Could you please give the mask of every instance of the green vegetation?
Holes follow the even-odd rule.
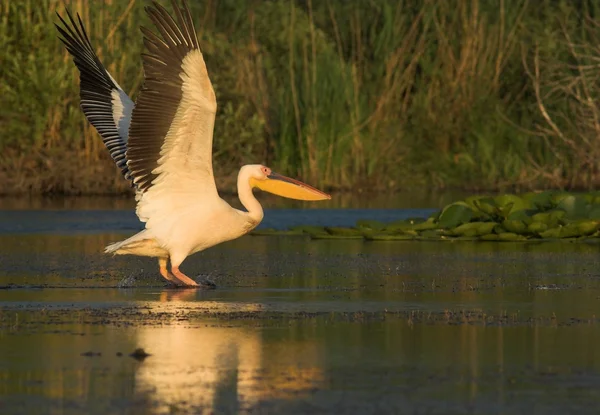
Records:
[[[385,224],[374,220],[360,220],[352,228],[309,226],[296,226],[288,230],[263,229],[252,232],[253,235],[308,235],[313,239],[363,239],[376,241],[419,240],[455,241],[460,240],[479,241],[534,241],[561,240],[587,242],[600,242],[600,191],[584,194],[572,194],[565,192],[547,191],[545,192],[531,192],[521,195],[505,194],[494,197],[482,196],[474,196],[448,205],[428,218],[413,218]]]
[[[600,29],[594,19],[600,10],[600,0],[481,1],[385,0],[367,1],[305,0],[242,2],[236,0],[190,1],[219,106],[215,136],[215,166],[220,188],[232,190],[239,165],[263,161],[277,170],[329,189],[396,189],[421,186],[478,189],[591,188],[599,183],[600,113],[597,104]],[[128,191],[128,186],[118,175],[94,130],[88,125],[78,107],[77,71],[56,36],[54,11],[64,12],[62,0],[0,0],[0,193],[19,192],[107,193]],[[67,6],[80,13],[101,59],[120,84],[134,96],[143,79],[140,56],[143,47],[138,25],[152,26],[143,11],[144,0],[94,2],[89,0],[71,0]]]

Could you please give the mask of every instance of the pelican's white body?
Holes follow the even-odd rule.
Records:
[[[187,256],[223,242],[237,238],[247,233],[256,227],[257,223],[252,223],[239,211],[230,207],[224,200],[218,199],[216,204],[196,206],[196,211],[180,212],[177,216],[177,220],[166,221],[156,228],[152,229],[146,229],[125,240],[106,247],[106,253],[123,254],[130,254],[142,256],[158,257]]]
[[[246,212],[233,208],[215,193],[215,197],[208,197],[200,192],[191,203],[189,198],[180,198],[166,197],[163,202],[169,205],[165,212],[177,211],[177,214],[166,214],[158,220],[154,215],[152,220],[146,220],[146,229],[123,241],[106,246],[106,252],[108,253],[170,258],[178,263],[190,255],[223,242],[235,239],[249,232],[259,224],[263,217],[263,209],[254,197],[249,183],[261,166],[257,165],[248,165],[241,168],[238,178],[238,191],[241,202],[249,210]],[[142,220],[141,212],[145,212],[148,207],[142,209],[145,197],[152,197],[151,191],[138,195],[138,214]],[[155,207],[155,203],[149,206]],[[163,209],[157,208],[159,212]]]

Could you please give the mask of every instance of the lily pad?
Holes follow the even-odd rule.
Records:
[[[559,228],[560,230],[560,238],[572,238],[582,236],[582,232],[576,224],[569,224],[567,225]]]
[[[598,230],[600,224],[596,221],[586,220],[573,225],[577,227],[580,232],[581,235],[590,235],[594,233]]]
[[[600,205],[600,192],[598,192],[597,191],[589,194],[589,203],[593,205]]]
[[[511,220],[519,220],[524,222],[524,223],[528,225],[533,222],[532,218],[532,214],[533,215],[539,212],[535,209],[532,209],[528,210],[518,210],[510,213],[506,218],[506,219]]]
[[[485,214],[493,216],[497,216],[501,215],[501,211],[499,207],[494,199],[490,197],[486,197],[482,198],[473,200],[473,203],[477,209]]]
[[[518,220],[511,220],[507,219],[502,222],[502,226],[510,233],[521,234],[527,233],[528,232],[528,228],[527,223],[526,225],[524,221]]]
[[[507,233],[502,233],[498,235],[498,240],[501,241],[523,241],[527,240],[527,238],[521,235],[519,235],[515,233],[509,232],[505,232]]]
[[[324,227],[319,226],[305,225],[299,225],[297,226],[291,227],[290,230],[303,232],[303,233],[312,235],[313,234],[327,234]]]
[[[385,231],[394,232],[400,231],[408,229],[411,229],[414,224],[406,220],[399,220],[386,224],[383,230]]]
[[[552,228],[545,231],[539,233],[540,237],[547,239],[551,239],[560,238],[561,236],[561,228],[556,227],[558,228]]]
[[[364,239],[363,235],[350,235],[330,234],[324,233],[326,234],[311,234],[311,239]]]
[[[506,194],[495,197],[496,204],[503,210],[509,207],[509,211],[505,211],[505,217],[516,212],[521,211],[526,211],[534,209],[535,205],[529,200],[514,194]]]
[[[250,235],[259,236],[266,236],[279,235],[280,231],[277,230],[272,228],[263,228],[265,229],[261,229],[253,230],[250,234]]]
[[[527,193],[523,195],[523,199],[527,200],[540,210],[544,211],[553,208],[552,195],[557,192],[551,191],[545,191],[543,192],[533,192]]]
[[[325,231],[329,234],[331,235],[342,236],[361,236],[362,238],[362,232],[357,229],[353,228],[335,227],[325,227]]]
[[[385,228],[386,225],[379,221],[374,220],[370,220],[363,219],[356,221],[356,227],[362,229],[367,230],[380,231]]]
[[[566,198],[570,196],[572,196],[565,192],[552,192],[550,200],[551,200],[552,207],[553,206],[558,206],[561,201]]]
[[[398,234],[394,235],[386,234],[374,234],[365,238],[365,239],[375,241],[401,241],[412,240],[416,237],[415,236],[406,234]]]
[[[600,220],[600,206],[593,206],[588,213],[587,217],[590,219],[595,220]]]
[[[438,223],[440,227],[447,228],[454,228],[464,223],[468,223],[473,216],[473,211],[466,203],[462,202],[457,202],[450,205],[446,206],[440,215]]]
[[[438,228],[438,224],[431,218],[427,219],[427,220],[412,226],[411,229],[415,231],[421,231],[430,230]]]
[[[427,230],[423,231],[419,234],[418,234],[421,238],[434,239],[439,239],[445,236],[442,230],[436,229],[434,230]]]
[[[458,236],[472,237],[492,233],[496,224],[495,222],[472,222],[464,224],[457,227],[451,231],[452,234]]]
[[[406,222],[412,225],[414,225],[422,223],[426,221],[428,219],[421,217],[413,217],[405,219]]]
[[[500,239],[499,235],[494,233],[489,233],[491,234],[482,235],[480,238],[481,240],[488,241],[497,241]]]
[[[527,228],[529,232],[537,234],[539,234],[548,230],[548,226],[546,223],[540,222],[531,222],[533,223],[529,224]]]
[[[557,205],[557,208],[565,211],[567,219],[579,219],[587,217],[588,210],[588,204],[586,200],[583,196],[567,195],[561,199]]]

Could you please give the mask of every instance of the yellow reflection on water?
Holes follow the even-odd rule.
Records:
[[[200,407],[226,410],[249,408],[264,400],[300,398],[316,387],[322,386],[324,380],[322,343],[318,339],[291,341],[282,339],[274,341],[268,338],[268,331],[281,329],[257,328],[225,319],[205,321],[201,323],[176,323],[177,312],[171,314],[169,325],[164,327],[136,327],[134,334],[136,342],[152,355],[141,364],[135,373],[135,393],[159,404],[153,413],[163,413],[165,408],[171,405],[188,408]],[[262,309],[261,304],[206,301],[194,303],[195,309],[208,310],[221,313],[234,312],[252,312]],[[161,301],[178,301],[188,299],[195,295],[194,291],[164,292],[160,295]],[[156,303],[155,312],[165,311],[160,303]]]

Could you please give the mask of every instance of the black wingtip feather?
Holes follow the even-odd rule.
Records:
[[[80,91],[81,107],[88,120],[96,129],[102,138],[114,161],[126,179],[131,179],[125,158],[126,148],[126,139],[119,135],[118,127],[114,121],[112,97],[113,91],[118,91],[120,96],[123,92],[118,85],[114,82],[97,56],[88,37],[83,23],[79,14],[77,14],[78,25],[69,10],[65,7],[67,18],[70,23],[57,12],[61,25],[55,23],[61,41],[72,56],[74,62],[80,73]],[[127,102],[122,102],[124,110]]]

